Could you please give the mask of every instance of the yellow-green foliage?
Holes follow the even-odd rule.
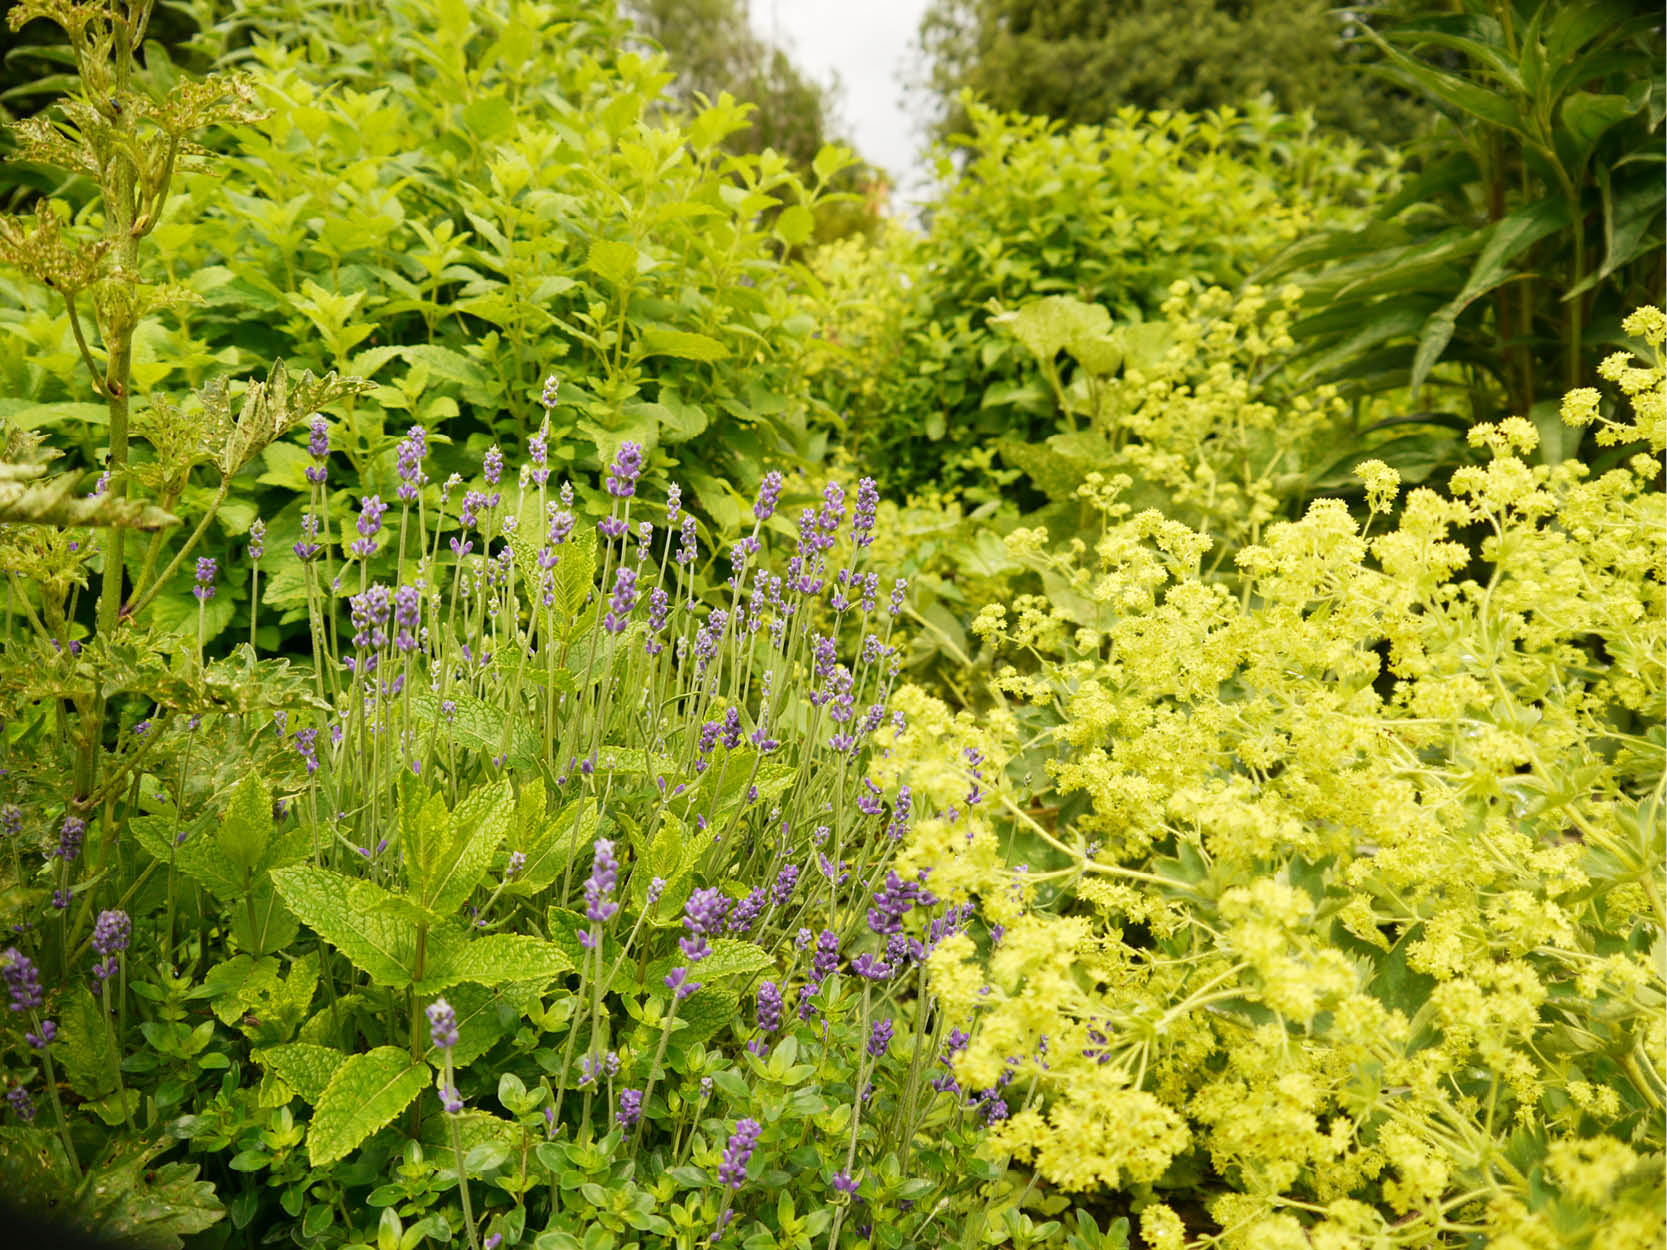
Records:
[[[918,689],[899,698],[910,719],[883,771],[945,801],[970,795],[966,748],[983,752],[981,800],[915,829],[904,867],[930,867],[935,891],[978,898],[986,920],[1006,931],[989,950],[964,935],[944,941],[930,961],[934,988],[977,1023],[954,1072],[969,1091],[999,1082],[1013,1113],[990,1139],[1063,1190],[1123,1190],[1150,1245],[1172,1250],[1211,1234],[1242,1248],[1405,1246],[1652,1247],[1662,1246],[1664,706],[1663,315],[1649,308],[1627,320],[1653,359],[1605,363],[1633,413],[1608,423],[1613,438],[1650,448],[1597,478],[1580,462],[1534,465],[1535,427],[1517,418],[1472,431],[1487,462],[1457,471],[1446,494],[1415,488],[1387,527],[1398,483],[1381,463],[1361,466],[1373,514],[1364,531],[1337,500],[1319,500],[1237,552],[1242,594],[1204,577],[1209,540],[1151,510],[1131,515],[1105,481],[1084,491],[1103,518],[1089,548],[1061,551],[1035,530],[1009,537],[1015,556],[1080,584],[1093,619],[1038,599],[987,608],[975,628],[1010,657],[993,714],[956,716]],[[1179,1201],[1212,1172],[1207,1224]],[[1563,411],[1571,422],[1595,419],[1598,397],[1577,392]]]
[[[1070,428],[1038,445],[1011,439],[1000,443],[1001,453],[1053,499],[1070,499],[1092,471],[1125,476],[1122,501],[1134,511],[1154,507],[1213,538],[1215,564],[1276,520],[1313,474],[1335,459],[1337,440],[1348,428],[1349,410],[1331,386],[1291,393],[1271,370],[1294,346],[1289,327],[1302,290],[1291,285],[1274,294],[1252,285],[1236,295],[1216,286],[1196,294],[1189,282],[1175,282],[1162,306],[1162,320],[1114,326],[1107,310],[1065,297],[1048,297],[995,319],[1034,354]],[[1067,376],[1055,358],[1063,351],[1074,366]]]
[[[852,246],[824,252],[814,266],[828,289],[813,305],[831,350],[815,379],[820,396],[849,419],[845,442],[887,485],[909,487],[945,482],[978,483],[982,476],[972,454],[998,436],[1042,439],[1055,430],[1052,397],[1025,351],[990,325],[992,300],[1009,309],[1053,293],[1104,305],[1121,322],[1156,320],[1173,282],[1195,280],[1235,288],[1283,248],[1317,227],[1358,225],[1368,204],[1397,179],[1392,157],[1369,159],[1359,144],[1320,135],[1309,120],[1279,115],[1264,103],[1202,114],[1125,110],[1105,125],[1063,129],[1042,119],[1008,116],[974,105],[964,151],[940,153],[941,194],[928,208],[925,236],[896,231],[872,248]]]

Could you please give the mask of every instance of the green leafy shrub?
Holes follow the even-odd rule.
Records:
[[[214,376],[285,360],[292,371],[343,369],[375,384],[342,409],[348,426],[340,440],[367,493],[393,494],[395,443],[413,421],[427,426],[448,472],[499,439],[521,446],[544,418],[539,385],[553,365],[564,378],[547,452],[556,470],[588,482],[623,440],[643,445],[656,481],[674,464],[703,516],[740,524],[742,491],[770,464],[816,461],[826,432],[799,362],[814,325],[792,297],[798,268],[781,257],[809,238],[818,199],[851,158],[831,147],[814,164],[819,187],[806,187],[774,154],[730,156],[721,141],[745,122],[745,109],[726,97],[690,116],[665,106],[666,62],[620,51],[625,29],[605,3],[575,2],[541,7],[400,2],[380,8],[376,41],[347,7],[301,6],[299,30],[273,41],[271,15],[242,7],[204,34],[203,45],[240,66],[265,118],[215,133],[240,155],[206,170],[179,169],[148,227],[156,244],[137,271],[163,302],[135,336],[132,367],[139,393],[176,403]],[[0,269],[0,291],[17,298],[0,351],[7,417],[94,465],[105,441],[98,411],[78,402],[78,353],[62,301]],[[225,566],[257,510],[291,539],[307,487],[299,448],[266,452],[200,541]],[[153,45],[140,82],[146,91],[183,81]],[[174,617],[189,627],[195,616],[187,582],[167,587]],[[192,486],[176,500],[186,521],[200,521],[207,496]],[[234,617],[217,611],[207,623],[210,639]],[[306,605],[281,599],[293,623]]]
[[[1666,319],[1647,308],[1626,322],[1648,352],[1642,367],[1617,354],[1601,369],[1633,408],[1604,422],[1606,440],[1650,448],[1599,477],[1578,461],[1534,465],[1537,430],[1520,417],[1471,431],[1487,462],[1458,470],[1445,494],[1419,487],[1381,532],[1399,482],[1382,462],[1360,466],[1372,515],[1364,530],[1338,500],[1322,499],[1238,551],[1240,595],[1203,576],[1211,539],[1150,510],[1132,514],[1112,490],[1084,491],[1103,517],[1092,543],[1057,547],[1033,529],[1009,537],[1014,558],[1058,572],[1078,593],[1064,605],[1034,596],[986,608],[974,628],[1013,661],[997,675],[998,708],[956,716],[917,689],[897,697],[910,719],[873,779],[931,796],[944,816],[917,824],[901,870],[927,869],[947,897],[977,897],[991,932],[947,939],[930,961],[933,987],[950,1010],[979,1020],[953,1070],[964,1086],[1006,1103],[989,1148],[1012,1150],[1061,1191],[1120,1196],[1151,1246],[1660,1246],[1663,1143],[1663,820],[1667,538],[1660,523]],[[1594,420],[1598,394],[1581,390],[1563,408],[1573,425]],[[1480,526],[1479,562],[1454,532]]]
[[[826,285],[819,308],[829,342],[816,364],[820,392],[848,421],[847,447],[866,463],[887,466],[887,483],[902,488],[979,481],[980,448],[1003,435],[1030,442],[1053,434],[1053,397],[1027,353],[989,325],[991,300],[1011,309],[1040,296],[1061,295],[1105,306],[1119,324],[1155,319],[1176,280],[1234,287],[1281,248],[1321,224],[1352,221],[1392,175],[1392,165],[1370,166],[1360,145],[1319,136],[1310,123],[1258,106],[1199,115],[1126,111],[1104,127],[1071,128],[973,107],[973,132],[959,166],[946,151],[938,159],[944,189],[928,210],[929,232],[917,241],[897,232],[872,250],[853,243],[830,251],[818,267]]]
[[[1423,97],[1439,115],[1438,124],[1409,150],[1415,164],[1405,184],[1365,221],[1320,231],[1279,260],[1271,273],[1303,274],[1311,305],[1297,328],[1312,379],[1342,383],[1350,395],[1411,386],[1419,409],[1457,404],[1468,422],[1517,413],[1534,419],[1551,462],[1576,453],[1579,438],[1556,420],[1557,396],[1580,385],[1601,353],[1621,343],[1620,319],[1632,308],[1663,299],[1662,120],[1667,110],[1659,14],[1604,0],[1550,4],[1517,0],[1465,0],[1455,5],[1408,0],[1387,5],[1364,31],[1383,51],[1382,75]]]

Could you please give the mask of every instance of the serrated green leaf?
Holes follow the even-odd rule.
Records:
[[[411,693],[411,709],[417,720],[428,730],[491,757],[505,755],[507,763],[529,770],[533,768],[542,751],[530,724],[505,710],[461,693],[450,696],[449,700],[454,706],[449,713],[442,711],[440,696],[428,689]]]
[[[571,859],[584,847],[593,841],[601,817],[595,804],[576,800],[554,816],[546,817],[542,824],[524,835],[525,841],[512,841],[511,846],[525,855],[526,861],[520,873],[505,886],[505,893],[525,897],[542,892],[562,875]]]
[[[626,287],[636,276],[638,264],[638,250],[628,242],[600,239],[592,243],[587,259],[587,267],[618,288]]]
[[[429,1083],[429,1066],[394,1047],[380,1047],[367,1053],[350,1056],[337,1070],[318,1098],[307,1139],[309,1160],[316,1169],[344,1157],[376,1131],[395,1119]]]
[[[273,871],[271,875],[280,896],[293,913],[377,984],[399,988],[409,985],[415,965],[416,926],[385,909],[354,906],[352,890],[356,886],[386,896],[391,903],[396,897],[367,882],[361,882],[309,865],[295,865]]]
[[[76,984],[68,993],[60,1009],[59,1038],[56,1047],[68,1085],[85,1099],[92,1100],[101,1098],[115,1090],[117,1065],[120,1061],[101,1008],[85,985]]]
[[[274,826],[270,791],[258,773],[249,772],[237,786],[212,836],[221,852],[246,881],[250,878],[265,856],[273,836]]]
[[[346,1058],[342,1051],[326,1046],[297,1042],[256,1050],[251,1057],[264,1068],[275,1074],[300,1097],[309,1104],[315,1104]]]
[[[420,993],[435,993],[460,982],[470,982],[488,987],[518,982],[546,982],[574,968],[573,963],[558,945],[529,936],[498,934],[481,937],[467,936],[453,940],[448,932],[430,934],[430,951],[423,978],[417,986]]]

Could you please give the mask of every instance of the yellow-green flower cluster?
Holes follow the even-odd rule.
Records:
[[[1299,520],[1249,526],[1235,594],[1209,578],[1210,540],[1154,511],[1127,507],[1132,466],[1090,482],[1084,496],[1104,520],[1099,540],[1060,548],[1039,532],[1013,534],[1008,547],[1091,604],[1089,620],[1034,597],[984,609],[973,628],[1013,662],[995,672],[991,715],[955,714],[917,690],[903,693],[910,723],[883,764],[885,783],[965,790],[967,747],[982,751],[990,795],[951,827],[921,822],[904,854],[948,897],[975,897],[1002,939],[988,949],[966,936],[941,943],[928,968],[941,999],[975,1023],[954,1071],[969,1090],[1002,1080],[1012,1112],[990,1142],[1063,1190],[1126,1190],[1151,1247],[1662,1247],[1664,1122],[1663,845],[1667,760],[1667,536],[1660,483],[1663,317],[1648,309],[1627,321],[1653,358],[1605,362],[1629,412],[1603,428],[1652,449],[1598,476],[1581,463],[1536,464],[1537,430],[1514,418],[1472,432],[1487,461],[1455,472],[1446,493],[1419,487],[1393,508],[1400,484],[1384,466],[1360,467],[1374,521],[1393,516],[1394,529],[1365,534],[1339,501],[1317,500]],[[1204,1169],[1219,1179],[1203,1229],[1164,1188]],[[1564,414],[1594,420],[1599,402],[1575,393]]]

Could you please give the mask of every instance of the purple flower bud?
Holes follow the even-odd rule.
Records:
[[[448,1115],[458,1115],[464,1110],[464,1102],[454,1084],[448,1084],[440,1087],[439,1092],[443,1109]]]
[[[726,1147],[718,1175],[719,1181],[733,1190],[739,1190],[745,1182],[748,1163],[762,1132],[762,1126],[756,1119],[743,1118],[738,1121]]]
[[[783,1002],[779,987],[774,981],[764,981],[759,986],[756,999],[757,1021],[758,1027],[768,1033],[773,1033],[781,1027],[781,1018]]]
[[[855,1195],[860,1183],[847,1172],[841,1171],[836,1173],[832,1179],[832,1186],[837,1192],[850,1196]]]
[[[504,464],[504,459],[501,449],[494,445],[486,451],[483,457],[482,467],[483,475],[487,485],[492,486],[499,484]]]
[[[297,558],[304,562],[314,560],[322,551],[322,544],[315,541],[320,531],[320,523],[317,517],[310,513],[303,513],[301,519],[302,538],[295,543],[292,549]]]
[[[878,1059],[886,1054],[893,1037],[893,1023],[890,1017],[873,1023],[867,1047],[868,1054]]]
[[[622,443],[607,474],[606,487],[609,494],[617,498],[631,498],[634,494],[635,484],[642,470],[642,449],[640,443],[632,441]]]
[[[642,1090],[628,1088],[621,1091],[618,1101],[618,1110],[616,1114],[616,1122],[622,1127],[630,1128],[635,1126],[641,1118],[643,1099]]]
[[[692,564],[697,554],[696,534],[697,530],[695,519],[692,515],[685,514],[681,522],[679,550],[674,558],[675,563],[681,566]]]
[[[4,980],[11,997],[10,1006],[12,1011],[21,1012],[41,1008],[43,1001],[36,964],[14,946],[0,954],[0,975]]]
[[[761,482],[753,510],[756,518],[761,522],[769,519],[773,514],[777,506],[783,485],[783,476],[779,471],[771,470],[765,474]]]
[[[258,518],[251,523],[249,532],[248,555],[251,560],[258,561],[264,555],[264,540],[266,532],[266,526],[264,521]]]
[[[455,1010],[442,998],[436,1000],[427,1009],[426,1013],[431,1026],[431,1042],[437,1049],[448,1050],[458,1045],[459,1039]]]
[[[214,598],[216,591],[214,584],[217,567],[216,558],[206,556],[197,558],[195,570],[195,585],[192,593],[202,602]]]
[[[67,862],[72,862],[80,856],[85,832],[87,825],[85,820],[74,816],[66,816],[62,822],[58,847],[56,853],[57,857]]]
[[[524,870],[526,862],[526,856],[524,852],[518,850],[511,853],[504,874],[504,880],[510,880],[517,876]]]
[[[543,407],[547,410],[553,409],[557,405],[560,380],[556,375],[552,374],[546,377],[543,384],[543,389],[540,401]]]

